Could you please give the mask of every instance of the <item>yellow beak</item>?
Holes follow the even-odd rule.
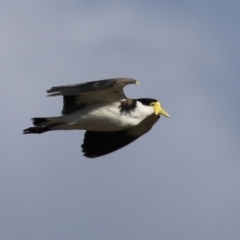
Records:
[[[162,115],[169,118],[170,116],[161,106],[160,102],[156,102],[155,104],[154,102],[154,111],[156,115]]]

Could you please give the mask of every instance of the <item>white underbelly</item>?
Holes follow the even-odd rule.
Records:
[[[80,110],[68,116],[66,116],[67,120],[66,130],[75,129],[83,129],[93,131],[116,131],[125,129],[131,127],[135,126],[141,122],[142,118],[136,114],[132,113],[134,112],[128,113],[120,113],[119,109],[114,106],[105,107],[96,109],[86,112]]]

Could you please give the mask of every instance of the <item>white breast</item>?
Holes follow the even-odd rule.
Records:
[[[144,119],[148,116],[154,113],[153,108],[146,106],[139,102],[137,102],[137,107],[133,111],[121,113],[119,107],[121,103],[120,102],[116,102],[108,105],[91,106],[75,112],[69,115],[63,116],[66,123],[66,125],[61,127],[67,130],[74,129],[83,129],[93,131],[116,131],[132,127],[137,125]]]

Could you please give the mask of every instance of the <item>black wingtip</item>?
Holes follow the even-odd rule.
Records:
[[[83,155],[88,158],[94,158],[106,155],[111,153],[129,144],[138,138],[138,137],[133,136],[129,135],[127,131],[125,130],[120,130],[122,131],[110,132],[102,132],[86,131],[84,137],[82,148]]]

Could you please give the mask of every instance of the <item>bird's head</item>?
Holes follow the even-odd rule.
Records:
[[[154,112],[154,114],[158,116],[162,115],[169,118],[170,117],[168,113],[163,109],[160,102],[155,99],[147,98],[144,98],[140,99],[136,99],[139,101],[144,105],[147,106],[151,106],[153,108]]]

